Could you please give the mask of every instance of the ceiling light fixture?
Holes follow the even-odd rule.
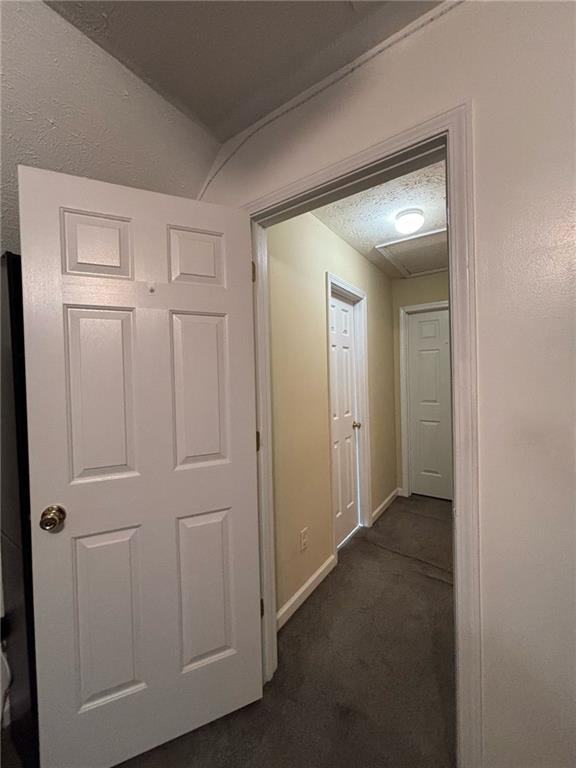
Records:
[[[419,230],[423,226],[424,220],[423,210],[416,208],[406,209],[398,213],[395,218],[395,228],[399,233],[407,235],[412,234]]]

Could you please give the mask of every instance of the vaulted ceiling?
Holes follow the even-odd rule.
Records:
[[[347,2],[285,1],[253,2],[249,0],[226,2],[200,0],[172,1],[155,0],[71,1],[48,1],[51,7],[150,85],[175,106],[201,122],[221,141],[226,140],[312,85],[334,72],[435,6],[438,2]]]

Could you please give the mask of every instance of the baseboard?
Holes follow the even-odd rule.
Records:
[[[411,492],[405,489],[399,488],[397,490],[397,495],[401,497],[407,498],[411,496]]]
[[[401,489],[397,488],[392,491],[389,495],[372,513],[371,520],[373,524],[380,516],[392,503],[398,495],[402,495],[401,493]]]
[[[279,629],[285,624],[316,588],[337,564],[337,557],[333,553],[308,580],[304,584],[277,612],[277,628]]]

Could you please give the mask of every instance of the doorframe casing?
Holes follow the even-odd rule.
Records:
[[[368,369],[368,346],[367,331],[368,321],[366,292],[351,284],[332,273],[326,272],[326,333],[328,365],[329,410],[331,402],[331,370],[329,325],[330,299],[333,295],[352,304],[355,339],[355,350],[354,355],[356,382],[356,400],[355,405],[357,412],[354,418],[360,421],[362,426],[357,432],[358,478],[357,498],[359,503],[358,525],[370,527],[372,522],[371,465],[369,388]],[[335,533],[334,506],[332,498],[332,525],[333,551],[335,554],[338,546]],[[330,454],[331,488],[333,488],[333,479],[332,450]]]
[[[264,680],[270,680],[277,666],[273,485],[270,355],[269,288],[265,227],[312,209],[325,191],[337,189],[352,195],[357,180],[377,179],[377,167],[386,161],[391,162],[396,154],[441,137],[446,139],[449,250],[450,256],[451,338],[452,350],[454,485],[453,512],[454,516],[457,758],[458,768],[483,768],[483,708],[481,588],[478,483],[478,445],[477,346],[475,277],[472,105],[466,102],[413,126],[362,151],[296,180],[244,205],[252,220],[257,277],[255,288],[255,335],[257,351],[257,421],[261,436],[261,449],[258,456],[261,552],[265,554],[262,560],[262,596],[264,611],[262,630]]]
[[[410,467],[410,435],[409,424],[410,414],[408,390],[408,324],[409,316],[435,310],[449,310],[449,300],[438,301],[415,305],[407,305],[399,307],[399,373],[400,395],[400,428],[401,450],[401,478],[402,484],[398,494],[407,497],[411,495]]]

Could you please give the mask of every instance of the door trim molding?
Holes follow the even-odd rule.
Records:
[[[326,272],[326,335],[328,367],[329,410],[331,401],[330,374],[329,302],[332,295],[342,298],[352,304],[355,336],[355,356],[357,385],[356,399],[357,417],[361,423],[358,445],[358,499],[360,503],[360,511],[358,523],[368,527],[372,525],[371,462],[370,437],[370,413],[369,400],[367,320],[367,296],[365,292],[333,274]],[[334,552],[337,547],[333,515],[332,514]],[[333,469],[331,460],[331,474]]]
[[[276,622],[274,603],[275,588],[274,573],[270,566],[274,559],[272,483],[272,430],[270,404],[269,321],[260,326],[260,318],[267,317],[269,304],[266,242],[257,232],[273,223],[317,206],[324,193],[346,188],[347,194],[353,194],[355,181],[370,178],[377,184],[379,170],[397,154],[444,137],[447,149],[447,183],[450,266],[451,326],[453,372],[454,510],[457,721],[457,768],[483,768],[483,715],[480,541],[478,494],[477,351],[474,228],[472,105],[464,103],[390,137],[362,151],[270,192],[244,206],[251,215],[256,234],[256,256],[259,275],[256,284],[256,339],[258,351],[258,417],[262,439],[262,448],[259,460],[262,548],[271,554],[262,575],[266,627]],[[270,679],[276,666],[276,636],[267,628],[264,632],[264,679]]]
[[[399,310],[399,363],[400,385],[400,412],[401,462],[401,477],[402,483],[400,488],[402,495],[407,497],[411,495],[410,469],[409,408],[408,385],[408,356],[407,352],[408,332],[408,319],[410,315],[437,310],[449,310],[449,300],[421,304],[401,306]]]
[[[257,453],[259,527],[260,578],[263,615],[261,624],[262,640],[263,683],[271,680],[278,664],[277,639],[277,606],[275,560],[275,529],[274,506],[272,420],[271,346],[270,341],[271,330],[270,315],[268,259],[265,229],[252,221],[252,240],[256,279],[253,284],[256,381],[256,427],[260,436],[260,448]]]

